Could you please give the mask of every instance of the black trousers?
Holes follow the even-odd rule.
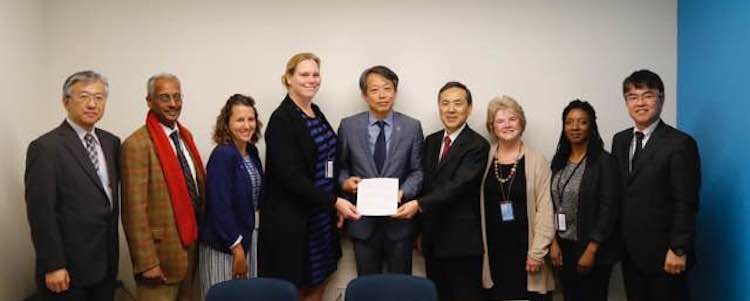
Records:
[[[558,241],[560,245],[563,256],[563,267],[558,273],[562,288],[564,300],[585,301],[607,301],[608,295],[609,282],[612,269],[612,265],[608,264],[604,265],[599,264],[595,264],[589,272],[584,274],[578,273],[577,268],[578,261],[583,250],[577,247],[575,241],[560,239]]]
[[[354,248],[355,257],[357,272],[359,276],[383,273],[382,267],[385,263],[387,273],[402,274],[410,275],[412,271],[412,253],[414,246],[414,237],[409,237],[399,240],[391,240],[386,237],[384,227],[379,227],[370,238],[364,240],[356,239],[352,239]]]
[[[114,291],[116,283],[115,278],[108,278],[98,283],[88,286],[80,287],[72,284],[67,291],[60,293],[55,293],[49,290],[44,282],[42,278],[39,285],[38,283],[40,300],[71,301],[112,301],[114,298]]]
[[[426,256],[425,260],[426,276],[433,281],[437,288],[438,296],[440,301],[474,301],[483,299],[483,293],[481,285],[481,257],[438,258]]]
[[[689,300],[686,271],[674,276],[663,271],[659,273],[644,273],[638,270],[632,262],[627,257],[623,259],[623,275],[627,299],[630,301],[685,301]]]

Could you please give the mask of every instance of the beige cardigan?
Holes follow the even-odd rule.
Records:
[[[545,258],[548,252],[550,244],[554,237],[553,216],[553,210],[550,193],[550,178],[551,174],[549,162],[539,153],[523,144],[522,151],[525,157],[525,167],[528,223],[529,227],[529,234],[528,257],[544,262],[540,272],[528,273],[527,284],[527,289],[532,292],[545,293],[554,289],[554,279],[551,265]],[[485,215],[484,181],[482,181],[480,197],[481,223],[483,246],[482,287],[490,289],[494,284],[490,270],[487,242],[487,233]],[[484,174],[485,179],[493,163],[493,158],[498,146],[497,142],[491,146],[488,156],[488,161]]]

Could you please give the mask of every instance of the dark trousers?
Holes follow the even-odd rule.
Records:
[[[112,278],[108,278],[98,283],[84,287],[80,287],[72,284],[67,291],[60,293],[55,293],[49,290],[46,286],[42,278],[42,282],[39,286],[39,292],[40,300],[79,301],[112,301],[114,298],[114,292],[116,281]]]
[[[472,257],[450,258],[443,259],[426,256],[425,260],[426,276],[433,281],[436,286],[440,301],[467,301],[482,300],[483,296],[483,292],[481,286],[481,257]]]
[[[685,301],[689,300],[689,295],[687,285],[687,278],[685,272],[677,275],[672,275],[662,271],[659,273],[644,273],[638,270],[635,266],[628,258],[623,259],[623,274],[626,293],[628,301]]]
[[[366,240],[352,239],[354,248],[355,257],[357,272],[359,276],[383,273],[382,268],[385,263],[387,273],[402,274],[410,275],[412,271],[412,252],[414,245],[414,238],[410,237],[400,240],[392,240],[387,238],[385,234],[385,229],[378,229]]]
[[[577,247],[575,241],[560,239],[559,241],[563,257],[563,268],[558,273],[562,288],[564,300],[587,301],[606,301],[608,297],[609,282],[612,269],[612,265],[608,264],[604,265],[595,264],[590,271],[584,274],[578,273],[577,268],[579,257],[583,250]]]

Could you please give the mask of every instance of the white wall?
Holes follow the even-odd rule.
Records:
[[[0,300],[18,300],[34,292],[33,279],[34,264],[33,249],[30,239],[23,193],[23,175],[26,147],[29,141],[48,129],[44,120],[52,116],[53,108],[60,105],[59,99],[43,99],[40,87],[46,87],[45,80],[41,77],[44,60],[41,50],[44,46],[42,7],[43,2],[38,0],[22,1],[0,0],[0,86],[2,105],[0,124],[0,182]]]
[[[667,100],[662,117],[669,123],[675,123],[676,41],[676,0],[616,0],[440,1],[272,1],[150,1],[146,0],[116,1],[53,0],[28,2],[19,0],[3,12],[3,22],[16,22],[11,26],[3,26],[3,57],[13,68],[2,68],[3,76],[13,79],[8,87],[13,97],[2,97],[7,109],[2,113],[12,147],[4,147],[2,186],[13,193],[3,194],[1,220],[12,225],[0,228],[1,237],[12,235],[27,252],[30,245],[25,224],[21,182],[25,146],[30,140],[62,121],[65,112],[58,103],[60,86],[65,77],[77,70],[94,68],[110,78],[111,92],[106,114],[100,125],[124,138],[145,121],[145,81],[150,75],[167,70],[181,77],[186,100],[181,120],[193,130],[205,160],[211,148],[210,135],[215,117],[228,96],[239,91],[258,99],[260,115],[265,122],[284,94],[279,78],[289,56],[298,51],[313,51],[322,58],[323,85],[316,100],[335,127],[341,118],[367,108],[359,96],[356,79],[364,68],[381,63],[395,70],[401,79],[396,109],[422,120],[426,135],[440,128],[435,102],[437,89],[447,80],[461,80],[473,91],[475,103],[470,125],[484,134],[485,104],[494,96],[504,94],[517,98],[525,109],[529,123],[524,140],[551,157],[560,131],[560,113],[569,100],[580,97],[591,101],[597,110],[600,128],[608,146],[612,134],[630,124],[621,95],[621,80],[636,68],[649,68],[660,74],[666,83]],[[7,255],[27,263],[21,270],[28,270],[31,255],[18,251]],[[34,112],[34,128],[18,125]],[[18,35],[31,40],[17,45]],[[4,57],[7,52],[26,61]],[[4,268],[1,278],[11,278]],[[19,78],[16,73],[21,70],[26,77]]]

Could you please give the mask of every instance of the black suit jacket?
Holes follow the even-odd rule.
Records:
[[[336,200],[335,190],[328,193],[315,187],[314,182],[317,149],[300,114],[298,109],[288,95],[270,117],[265,135],[266,151],[265,192],[260,203],[259,245],[259,271],[261,276],[286,279],[298,285],[303,284],[309,278],[307,232],[307,223],[310,216],[320,210],[328,210],[335,216],[333,206]],[[313,104],[313,109],[318,117],[331,128],[325,117],[318,107]],[[341,248],[335,246],[339,253]],[[333,239],[338,243],[338,237]],[[334,217],[332,224],[337,221]]]
[[[424,177],[422,197],[418,198],[422,213],[420,217],[423,234],[423,248],[426,256],[441,258],[481,256],[481,238],[479,208],[480,187],[489,149],[489,143],[467,125],[456,138],[448,154],[438,162],[443,141],[444,131],[439,131],[430,135],[426,139],[423,159]]]
[[[40,285],[44,286],[44,274],[60,268],[67,268],[73,286],[84,286],[102,281],[108,277],[114,280],[117,274],[118,261],[119,161],[120,139],[104,130],[96,129],[96,134],[99,139],[106,161],[112,196],[112,207],[100,180],[81,141],[72,127],[65,120],[60,126],[31,142],[28,148],[25,175],[25,192],[27,207],[27,214],[36,255],[36,270]]]
[[[576,257],[580,257],[590,241],[594,241],[600,244],[596,257],[596,264],[612,264],[618,259],[622,245],[620,232],[615,230],[616,223],[619,210],[620,182],[616,163],[609,153],[602,151],[595,160],[587,160],[580,187],[577,216],[577,222],[578,240],[576,244]],[[553,178],[559,171],[553,171]]]
[[[695,263],[694,247],[695,221],[698,208],[700,184],[700,162],[697,144],[692,137],[660,121],[633,167],[633,171],[629,173],[629,151],[633,135],[633,129],[629,128],[615,135],[613,139],[613,154],[618,164],[623,194],[621,216],[622,232],[624,240],[626,256],[644,273],[662,273],[665,258],[668,249],[682,249],[688,253],[688,267]]]

